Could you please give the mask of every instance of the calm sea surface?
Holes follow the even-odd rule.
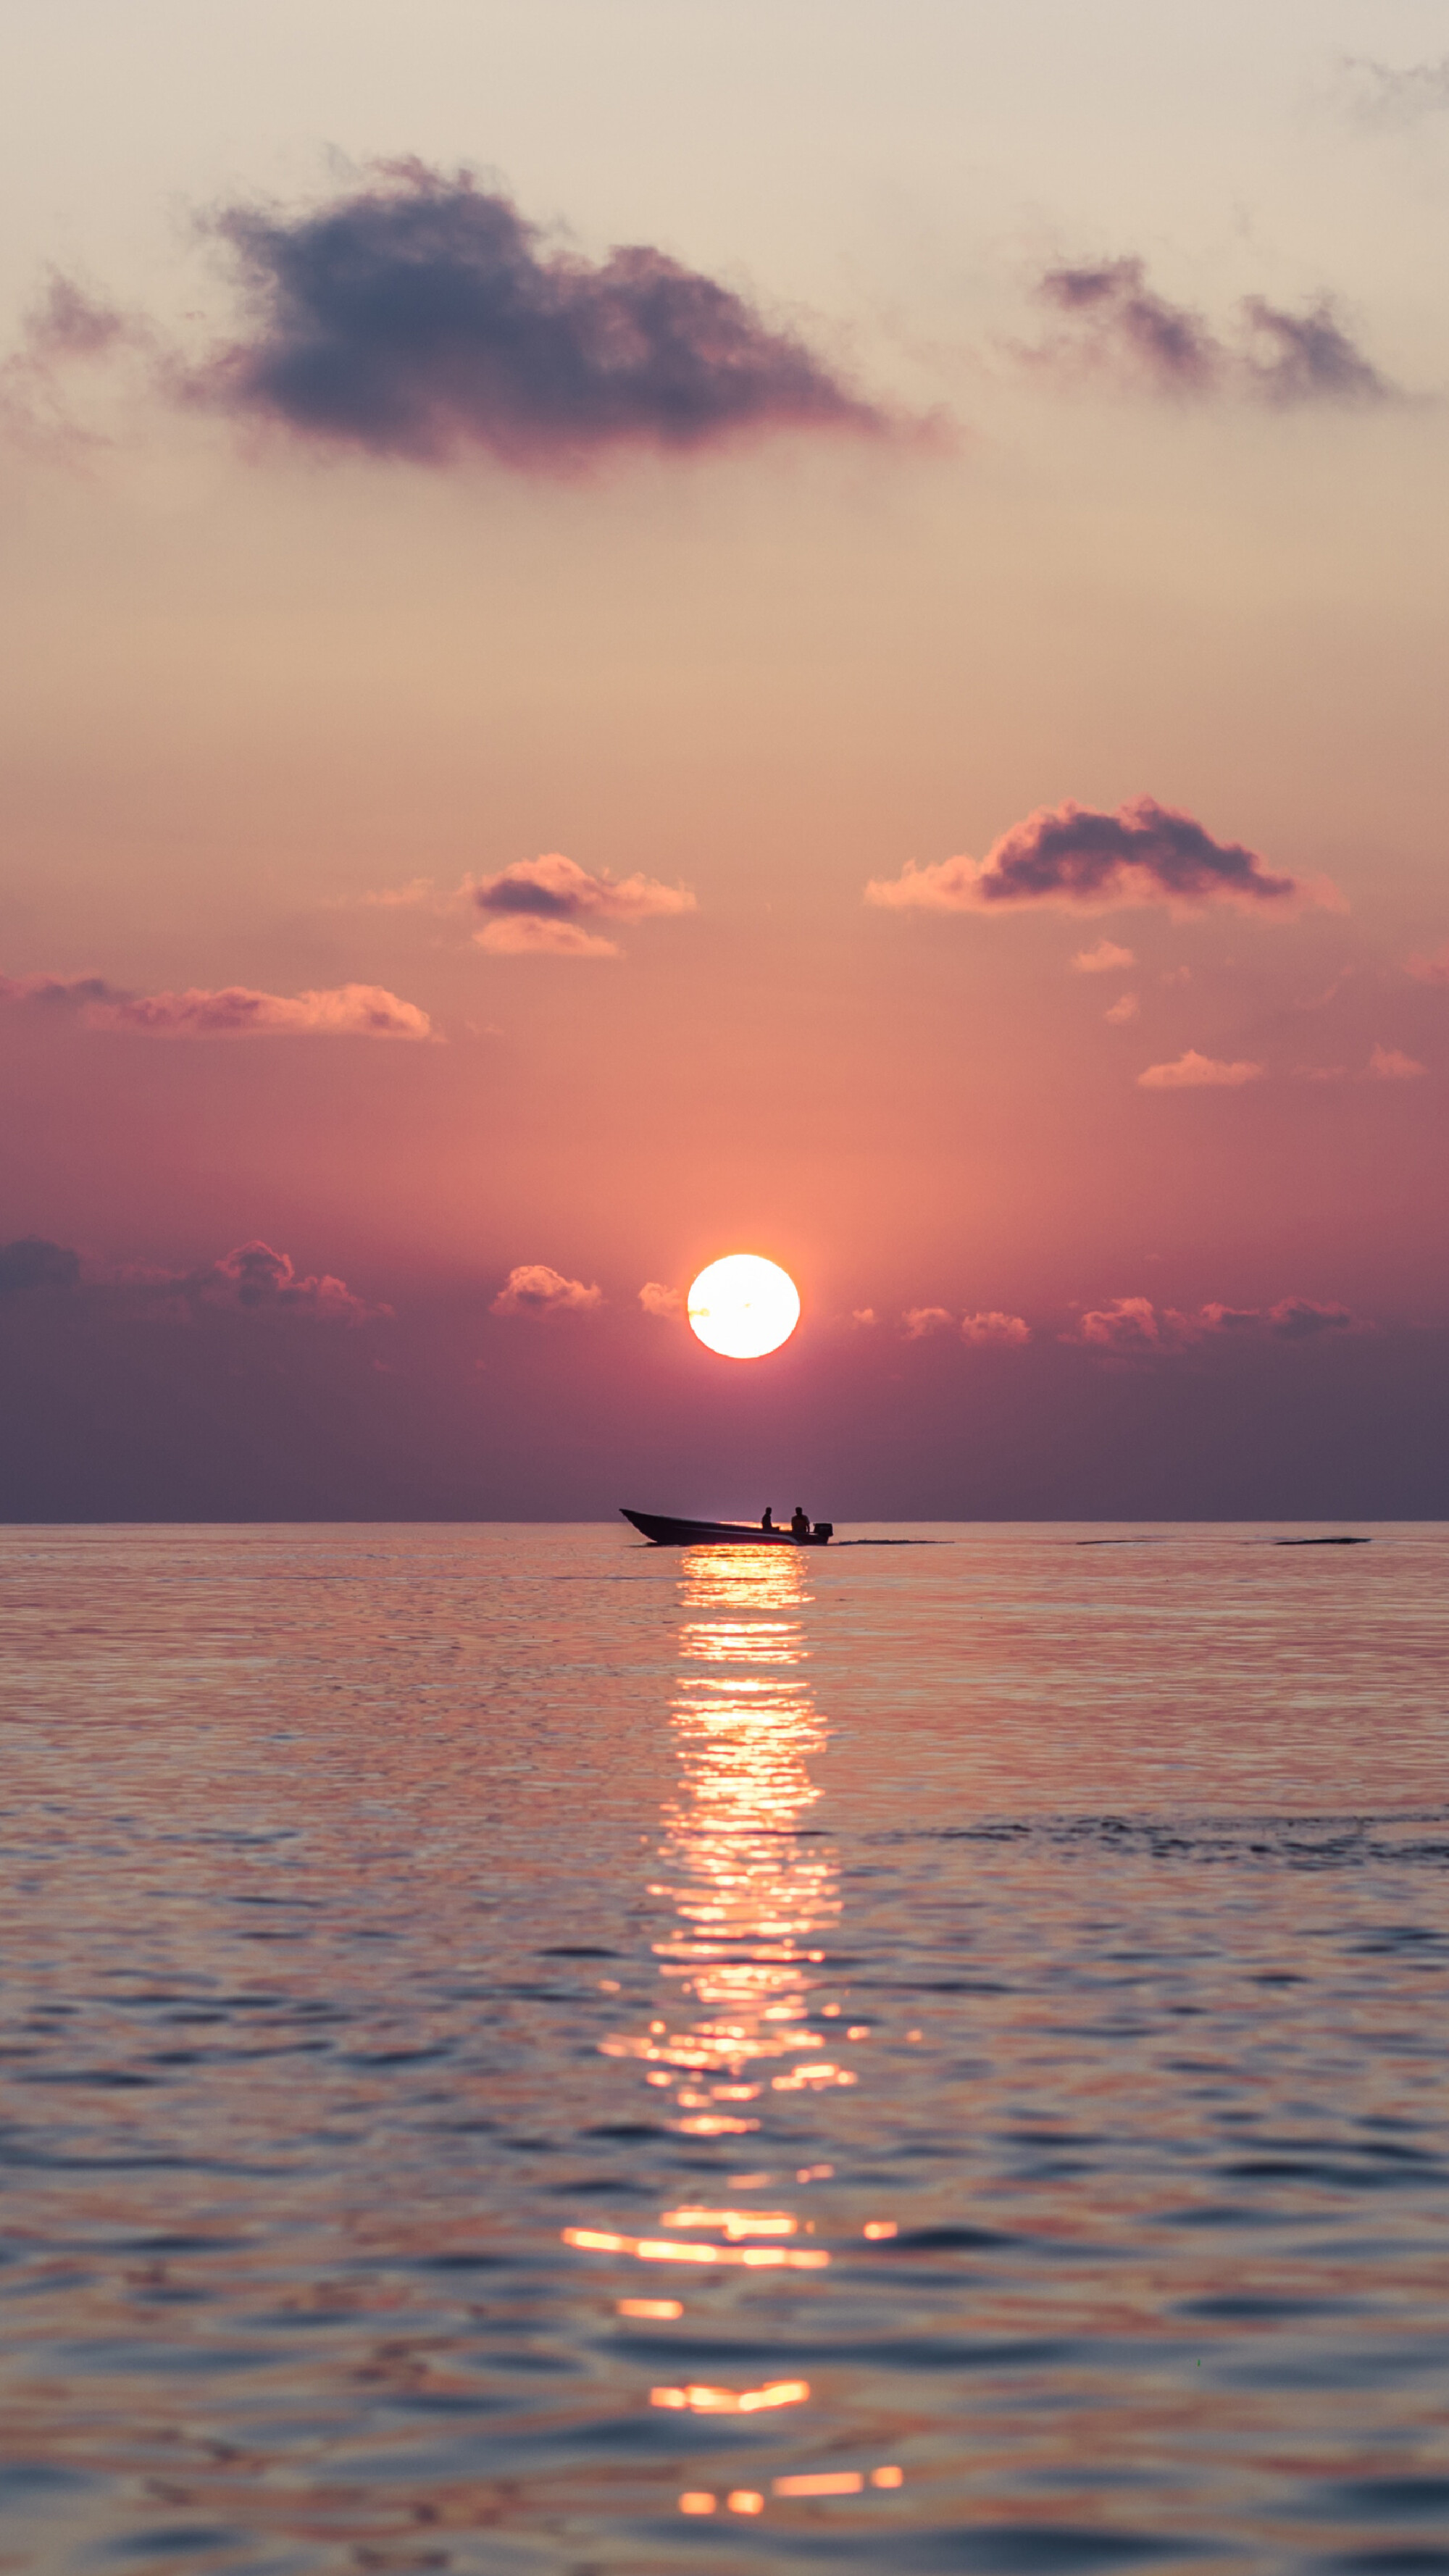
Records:
[[[1076,2571],[1220,2558],[1246,2569],[1449,2570],[1449,1529],[1381,1527],[1364,1549],[1282,1549],[1256,1530],[948,1529],[931,1546],[666,1553],[619,1527],[14,1530],[0,1532],[0,1746],[3,1750],[0,2569],[271,2575],[434,2568],[506,2576],[764,2576],[773,2569]]]

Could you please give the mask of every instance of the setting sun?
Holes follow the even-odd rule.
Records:
[[[755,1254],[735,1254],[712,1263],[697,1276],[688,1293],[688,1318],[692,1331],[712,1352],[738,1359],[757,1358],[778,1349],[789,1339],[799,1320],[801,1304],[794,1282],[780,1266]]]

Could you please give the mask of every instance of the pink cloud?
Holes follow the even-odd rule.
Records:
[[[575,921],[542,919],[523,914],[496,919],[474,934],[475,943],[489,954],[513,956],[547,956],[614,960],[623,954],[618,943],[600,934],[590,933]]]
[[[960,1329],[963,1340],[972,1345],[1018,1347],[1031,1340],[1030,1327],[1022,1317],[993,1310],[963,1317]]]
[[[1339,900],[1328,887],[1312,889],[1290,876],[1269,874],[1259,856],[1242,844],[1220,844],[1193,818],[1143,795],[1108,813],[1067,801],[1055,809],[1039,809],[1013,826],[979,862],[963,855],[922,868],[909,861],[898,880],[868,882],[865,900],[880,907],[956,911],[990,911],[1000,907],[1046,906],[1088,912],[1163,904],[1178,912],[1197,911],[1214,902],[1243,907],[1291,907],[1308,899],[1332,905]]]
[[[856,1326],[867,1329],[874,1327],[878,1320],[876,1311],[868,1306],[852,1311],[851,1320]]]
[[[902,1325],[907,1338],[919,1339],[940,1331],[953,1329],[954,1319],[949,1310],[937,1306],[928,1306],[907,1310],[902,1317]]]
[[[1366,1070],[1367,1078],[1380,1081],[1412,1081],[1424,1076],[1427,1071],[1426,1066],[1400,1050],[1375,1043],[1371,1052]]]
[[[464,886],[465,899],[491,917],[475,938],[489,953],[612,957],[621,953],[613,942],[588,930],[584,924],[599,920],[635,922],[654,917],[679,915],[696,909],[694,893],[680,885],[668,885],[639,873],[619,881],[605,871],[592,874],[559,852],[514,864],[494,876]]]
[[[600,1287],[565,1277],[547,1264],[515,1265],[489,1310],[498,1316],[522,1316],[540,1319],[565,1313],[577,1313],[594,1309],[603,1302]]]
[[[1259,1064],[1243,1060],[1229,1062],[1210,1058],[1189,1049],[1177,1061],[1149,1066],[1137,1078],[1138,1087],[1159,1090],[1214,1087],[1238,1087],[1262,1077],[1264,1068]]]
[[[96,976],[63,977],[41,974],[17,978],[0,976],[0,1003],[75,1011],[84,1025],[94,1029],[164,1038],[222,1038],[310,1035],[428,1040],[435,1036],[427,1012],[379,987],[357,984],[285,997],[243,987],[133,995]]]
[[[1129,992],[1124,994],[1104,1012],[1104,1018],[1109,1024],[1124,1025],[1134,1020],[1138,1015],[1140,1005],[1137,994]]]
[[[1135,953],[1128,948],[1115,943],[1104,936],[1091,947],[1078,952],[1071,961],[1074,971],[1085,974],[1097,974],[1130,969],[1136,962]]]
[[[1293,1079],[1321,1085],[1341,1081],[1346,1078],[1346,1068],[1342,1066],[1313,1066],[1304,1064],[1293,1068]]]
[[[645,1283],[638,1292],[639,1303],[646,1314],[663,1319],[670,1319],[683,1315],[685,1302],[681,1292],[662,1283],[651,1281]]]
[[[1449,985],[1449,944],[1430,956],[1413,956],[1406,963],[1406,971],[1417,980],[1432,984]]]
[[[1298,1341],[1334,1332],[1371,1330],[1343,1306],[1297,1296],[1285,1297],[1266,1309],[1238,1309],[1214,1300],[1191,1312],[1158,1308],[1147,1297],[1117,1298],[1108,1308],[1083,1313],[1074,1329],[1059,1336],[1062,1341],[1104,1351],[1121,1358],[1173,1355],[1212,1338],[1268,1337]]]

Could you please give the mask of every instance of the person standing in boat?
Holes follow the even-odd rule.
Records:
[[[798,1540],[809,1535],[812,1525],[802,1506],[797,1504],[791,1518],[790,1527],[793,1536]]]

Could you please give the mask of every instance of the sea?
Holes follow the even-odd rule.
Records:
[[[1348,1526],[1367,1546],[1282,1545],[1347,1531],[1213,1525],[852,1528],[827,1549],[652,1550],[623,1525],[10,1528],[0,1533],[0,2182],[0,2571],[187,2576],[768,2576],[820,2569],[1030,2575],[1193,2566],[1411,2576],[1449,2563],[1449,1526]]]

